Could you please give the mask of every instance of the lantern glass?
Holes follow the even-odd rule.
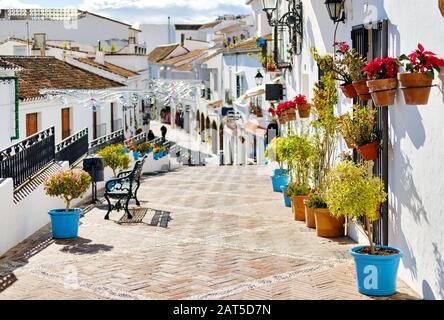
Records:
[[[343,1],[341,0],[328,0],[324,3],[327,7],[328,13],[332,21],[336,22],[341,20],[343,15]]]
[[[258,72],[255,78],[255,79],[257,86],[261,86],[263,83],[264,78],[262,74],[261,74],[259,70],[258,71]]]
[[[264,12],[265,11],[273,11],[277,9],[277,4],[278,0],[262,0],[262,4]]]

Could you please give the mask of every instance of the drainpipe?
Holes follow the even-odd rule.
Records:
[[[15,135],[10,137],[11,141],[19,138],[19,90],[18,79],[17,75],[12,77],[1,77],[1,79],[8,80],[14,80],[15,88],[15,105],[14,109],[15,119]]]

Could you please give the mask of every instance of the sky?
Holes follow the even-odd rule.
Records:
[[[168,16],[170,15],[173,23],[203,23],[213,21],[217,16],[225,14],[244,14],[250,12],[249,6],[245,5],[246,0],[62,0],[58,1],[40,0],[35,1],[25,0],[0,0],[0,8],[32,8],[36,7],[49,8],[76,8],[89,11],[128,23],[137,27],[139,24],[148,23],[167,23]]]

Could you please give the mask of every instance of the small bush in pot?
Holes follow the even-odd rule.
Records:
[[[117,170],[125,170],[129,168],[130,161],[130,157],[126,154],[124,154],[124,145],[112,145],[106,147],[97,153],[99,156],[104,158],[104,162],[105,166],[111,168],[113,172],[114,176],[117,176]]]
[[[282,192],[281,186],[287,186],[289,178],[288,171],[284,169],[284,161],[283,146],[285,139],[281,137],[275,137],[270,143],[267,147],[265,152],[265,156],[269,161],[274,162],[278,164],[279,169],[276,169],[274,173],[271,177],[274,192]]]
[[[444,59],[437,57],[436,54],[430,51],[426,51],[424,47],[420,44],[418,44],[418,49],[409,55],[404,54],[399,57],[400,62],[404,63],[404,68],[406,72],[398,74],[398,79],[400,83],[403,93],[406,105],[424,105],[428,104],[430,94],[433,80],[435,76],[435,70],[439,73],[442,67],[444,67]]]
[[[71,203],[72,201],[81,197],[88,189],[91,183],[91,176],[86,172],[82,170],[62,170],[49,176],[44,182],[45,192],[49,197],[59,197],[63,199],[66,205],[65,209],[54,209],[49,211],[48,213],[51,217],[52,231],[54,239],[63,239],[74,238],[78,236],[79,219],[83,210],[79,209],[71,209]]]
[[[310,199],[307,204],[308,209],[310,210],[314,216],[316,230],[317,236],[322,237],[331,238],[340,237],[344,236],[344,228],[345,220],[342,216],[338,218],[332,215],[329,209],[326,201],[324,197],[317,195],[313,195]]]
[[[368,78],[367,84],[374,103],[379,107],[393,105],[395,101],[397,86],[397,79],[396,79],[399,69],[400,64],[397,58],[387,57],[385,58],[376,58],[371,61],[361,70],[367,74]]]
[[[374,296],[383,296],[395,294],[396,290],[397,271],[402,254],[401,250],[395,248],[380,246],[375,246],[373,239],[373,224],[378,218],[378,212],[380,205],[387,200],[387,195],[385,191],[383,182],[377,177],[372,177],[369,173],[368,167],[365,163],[358,164],[348,161],[343,161],[335,166],[329,175],[328,182],[328,190],[326,194],[327,203],[333,215],[340,217],[354,217],[355,223],[359,223],[359,219],[365,218],[365,226],[364,230],[368,238],[369,246],[359,246],[351,249],[350,253],[355,258],[358,287],[359,291],[364,294]]]
[[[294,182],[289,184],[287,192],[287,196],[290,197],[292,204],[292,208],[295,221],[305,221],[305,208],[304,201],[309,199],[309,196],[311,192],[308,185],[301,185]]]

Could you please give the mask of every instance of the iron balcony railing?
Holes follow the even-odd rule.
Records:
[[[58,144],[55,148],[56,153],[55,158],[58,161],[68,161],[71,166],[77,163],[81,158],[87,154],[89,149],[88,136],[88,127],[69,137]]]
[[[94,140],[89,143],[89,149],[88,153],[91,154],[95,154],[100,150],[106,147],[107,146],[117,144],[122,144],[124,141],[124,134],[123,130],[119,130],[107,135]]]
[[[54,126],[33,135],[20,142],[0,151],[0,178],[13,178],[14,189],[17,189],[30,180],[34,176],[47,166],[55,161],[55,145]]]

